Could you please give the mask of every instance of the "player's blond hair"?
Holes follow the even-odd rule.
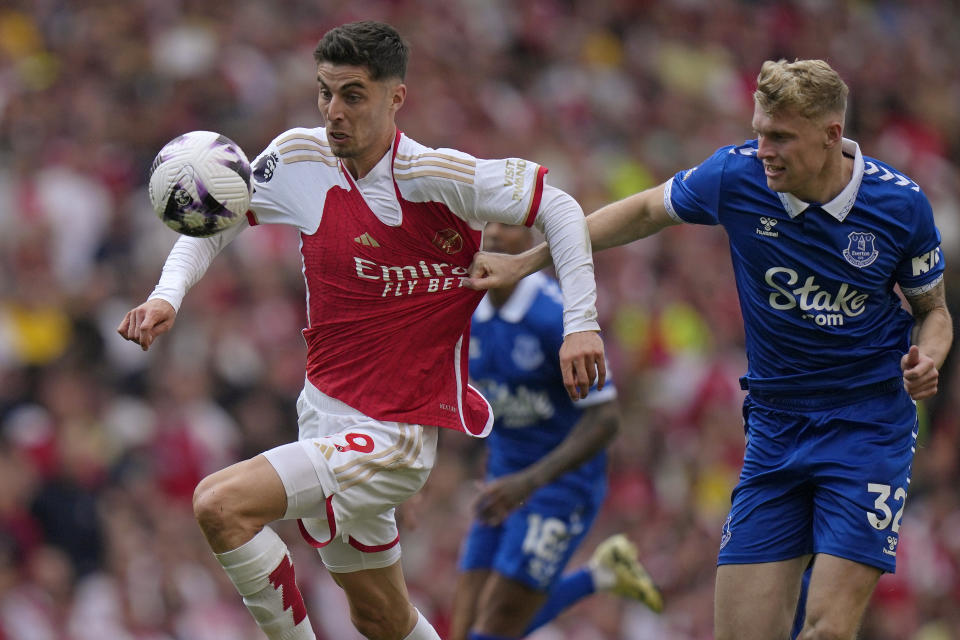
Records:
[[[844,116],[849,88],[828,63],[822,60],[797,60],[791,62],[781,59],[777,61],[764,61],[757,79],[757,88],[754,94],[755,103],[766,113],[771,115],[784,110],[793,110],[804,118],[815,119],[828,115]]]

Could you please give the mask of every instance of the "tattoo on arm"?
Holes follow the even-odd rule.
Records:
[[[933,310],[939,307],[946,309],[945,288],[942,279],[935,287],[921,294],[914,296],[905,296],[908,302],[914,317],[918,319],[923,317]]]

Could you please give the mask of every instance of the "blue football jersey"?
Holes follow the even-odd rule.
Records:
[[[671,216],[680,221],[723,226],[728,235],[745,330],[748,365],[746,380],[752,390],[779,393],[815,393],[876,383],[901,376],[900,358],[908,348],[913,319],[902,307],[894,286],[913,296],[929,290],[941,280],[944,266],[938,233],[929,202],[916,183],[880,161],[862,155],[856,142],[844,139],[842,152],[855,160],[852,179],[845,189],[829,203],[806,203],[789,194],[774,192],[767,186],[755,139],[734,147],[721,148],[699,166],[676,174],[667,184],[663,202]]]
[[[562,297],[556,281],[541,273],[536,273],[520,281],[510,299],[497,310],[485,296],[474,313],[471,326],[469,371],[472,383],[490,401],[495,419],[492,432],[486,440],[488,448],[487,477],[498,477],[529,466],[548,453],[563,440],[580,419],[586,407],[615,399],[616,391],[609,379],[601,392],[593,388],[587,397],[575,403],[568,396],[562,381],[558,353],[563,340]],[[602,494],[605,490],[606,453],[602,452],[577,468],[566,473],[550,485],[539,490],[538,494],[554,492],[560,498],[570,489],[586,495]]]

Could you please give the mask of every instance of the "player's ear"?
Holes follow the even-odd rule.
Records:
[[[401,82],[393,86],[390,99],[393,111],[399,110],[402,106],[405,100],[406,92],[406,85]]]
[[[839,144],[842,144],[843,134],[843,127],[841,122],[832,119],[827,121],[825,129],[824,144],[824,148],[832,148]]]

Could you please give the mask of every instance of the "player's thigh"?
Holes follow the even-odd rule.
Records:
[[[878,568],[826,554],[816,554],[808,591],[804,626],[799,639],[825,637],[854,638],[861,619],[882,572]]]
[[[538,611],[547,599],[547,592],[535,589],[523,583],[495,572],[490,574],[481,592],[473,628],[478,632],[495,636],[512,637],[521,637]]]
[[[233,464],[206,477],[199,483],[194,493],[194,511],[201,521],[213,525],[219,522],[226,524],[236,524],[240,521],[254,523],[261,526],[282,517],[286,509],[286,494],[282,481],[274,468],[262,454],[250,459]]]
[[[468,633],[476,622],[480,596],[491,572],[505,529],[502,525],[490,526],[474,519],[461,544],[458,562],[458,578],[454,601],[450,633],[450,640],[466,640]]]
[[[809,561],[809,555],[782,561],[748,564],[726,564],[718,566],[715,591],[715,636],[717,640],[784,640],[788,638],[793,621],[800,592],[802,575]]]
[[[488,578],[491,574],[489,570],[479,569],[462,571],[459,573],[453,600],[450,629],[447,640],[465,640],[476,618],[477,607],[481,592]]]

